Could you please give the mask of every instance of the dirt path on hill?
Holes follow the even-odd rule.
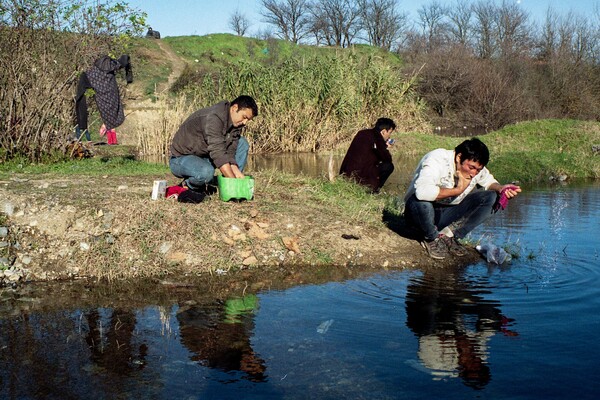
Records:
[[[177,80],[184,70],[186,66],[186,62],[176,54],[169,44],[159,39],[157,43],[171,66],[171,72],[168,77],[167,82],[162,82],[157,85],[152,98],[138,94],[131,96],[125,103],[125,107],[126,121],[118,128],[119,136],[119,143],[129,145],[137,145],[136,140],[140,131],[152,131],[148,129],[154,124],[160,123],[160,111],[165,108],[165,101],[172,86]]]
[[[160,48],[164,53],[167,57],[171,63],[171,67],[172,69],[167,81],[167,83],[158,90],[159,94],[167,92],[182,73],[186,65],[185,61],[180,58],[171,47],[169,44],[159,39],[157,42]]]

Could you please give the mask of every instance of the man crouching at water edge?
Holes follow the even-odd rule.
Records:
[[[394,121],[388,118],[379,118],[376,122],[373,128],[359,131],[353,139],[340,167],[340,174],[346,176],[367,187],[374,193],[378,193],[394,170],[394,166],[392,162],[392,157],[388,149],[394,142],[390,137],[393,132],[396,128]]]
[[[249,147],[248,141],[240,134],[248,122],[258,115],[258,107],[253,97],[242,95],[231,102],[223,101],[210,107],[198,110],[189,116],[175,133],[170,149],[171,155],[169,163],[171,172],[177,177],[183,179],[181,185],[195,191],[203,191],[207,189],[207,185],[213,182],[217,167],[225,178],[244,178],[243,172],[247,159]]]
[[[489,149],[477,137],[463,142],[453,150],[437,149],[426,154],[419,163],[405,196],[405,219],[419,230],[423,237],[422,244],[433,259],[443,259],[449,254],[460,256],[467,254],[465,249],[458,241],[491,216],[497,207],[497,199],[503,199],[503,208],[506,201],[516,196],[521,191],[521,187],[510,184],[501,186],[485,166],[489,160]],[[486,190],[473,190],[478,186]]]

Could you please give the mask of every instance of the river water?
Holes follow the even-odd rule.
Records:
[[[224,275],[192,282],[149,282],[133,288],[127,285],[89,286],[75,282],[61,285],[32,285],[18,292],[3,290],[0,294],[0,398],[13,399],[377,399],[565,399],[596,399],[600,390],[597,368],[600,357],[600,239],[597,233],[600,216],[600,186],[599,182],[531,187],[485,225],[475,229],[471,238],[510,247],[516,258],[504,266],[481,262],[461,268],[376,271],[360,267],[280,269],[261,272],[247,271],[235,278]]]

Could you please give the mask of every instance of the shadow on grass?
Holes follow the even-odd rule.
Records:
[[[382,215],[382,222],[391,230],[397,234],[407,239],[412,240],[420,240],[421,236],[417,230],[405,219],[403,215],[399,215],[388,210],[384,208]]]

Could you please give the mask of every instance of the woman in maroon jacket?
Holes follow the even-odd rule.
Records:
[[[373,128],[359,131],[351,143],[342,163],[340,170],[340,174],[350,177],[360,184],[364,185],[370,188],[373,192],[377,193],[394,170],[391,155],[388,148],[391,144],[390,137],[396,126],[393,120],[386,118],[379,118]]]

